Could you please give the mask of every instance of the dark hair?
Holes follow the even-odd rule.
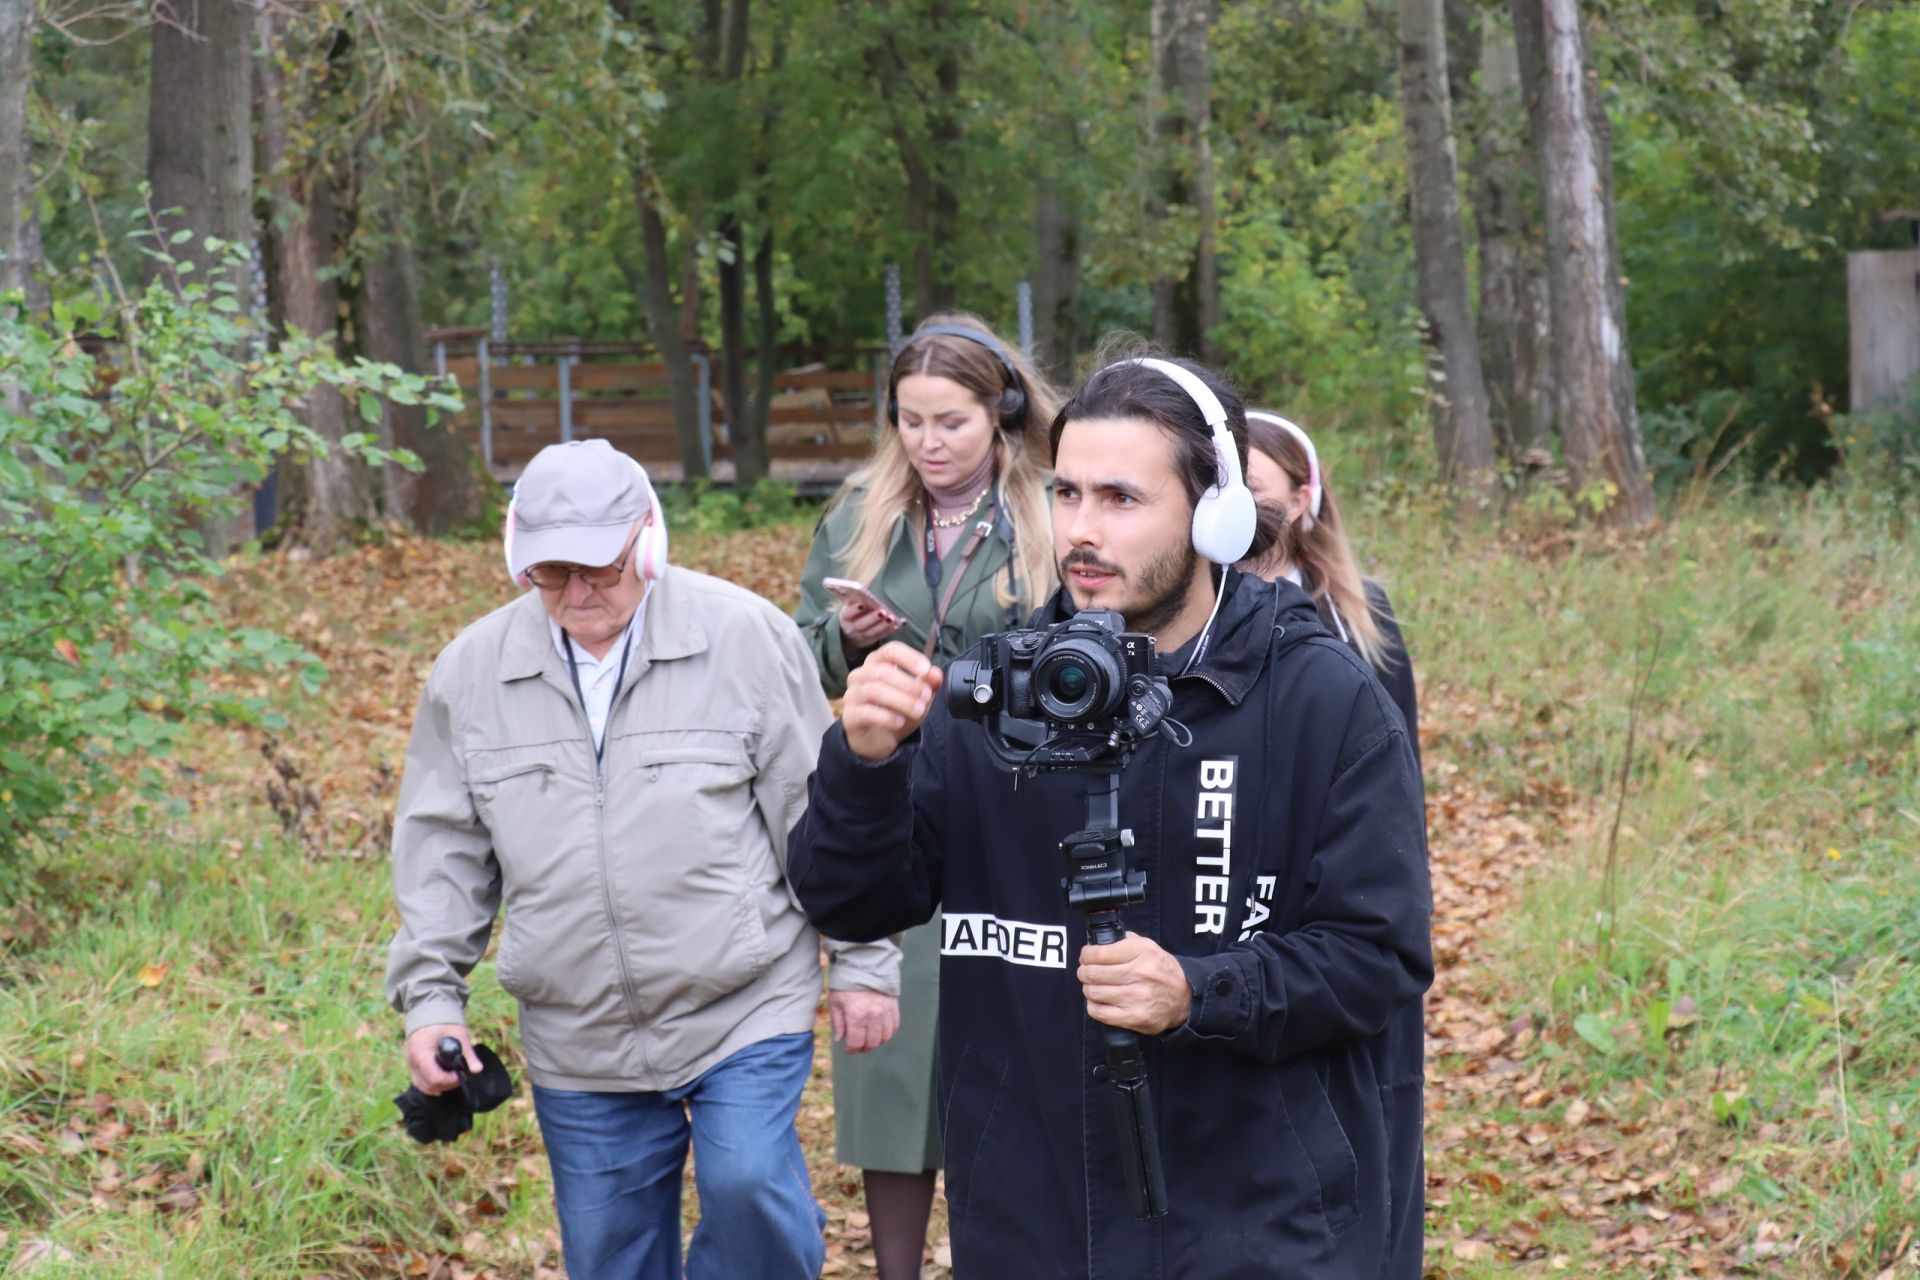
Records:
[[[1052,420],[1049,446],[1055,455],[1065,426],[1071,421],[1096,418],[1135,419],[1152,422],[1170,435],[1178,447],[1176,463],[1191,506],[1221,479],[1211,429],[1200,407],[1182,386],[1165,373],[1149,366],[1123,363],[1143,356],[1166,360],[1190,372],[1211,391],[1226,413],[1226,426],[1240,459],[1243,480],[1248,456],[1247,420],[1242,398],[1220,374],[1193,361],[1171,357],[1136,342],[1101,349],[1095,372],[1077,389]],[[1282,516],[1259,507],[1254,540],[1246,558],[1260,558],[1276,544],[1285,529]]]

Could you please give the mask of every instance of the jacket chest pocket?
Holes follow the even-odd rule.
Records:
[[[475,809],[493,838],[495,852],[509,873],[527,869],[529,857],[543,856],[561,832],[579,817],[567,814],[556,760],[549,755],[509,751],[479,753],[468,762],[468,786]]]
[[[695,873],[721,866],[745,868],[753,851],[766,842],[753,793],[754,769],[743,744],[657,745],[643,743],[632,748],[632,771],[620,802],[636,805],[630,830],[643,834],[652,861],[662,868]]]
[[[627,774],[610,802],[621,806],[612,830],[631,834],[631,846],[613,850],[623,900],[630,901],[643,925],[629,943],[680,975],[681,997],[696,1005],[735,989],[767,970],[775,958],[768,934],[768,916],[784,898],[779,866],[752,792],[756,773],[743,743],[724,741],[692,744],[625,744]]]

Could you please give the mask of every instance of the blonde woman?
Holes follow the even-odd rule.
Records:
[[[1247,411],[1249,445],[1248,483],[1258,502],[1281,512],[1286,520],[1286,531],[1269,556],[1241,567],[1269,581],[1284,577],[1300,585],[1315,602],[1324,626],[1354,649],[1371,667],[1399,709],[1418,758],[1416,691],[1411,661],[1387,595],[1377,583],[1362,577],[1344,530],[1339,508],[1326,484],[1312,440],[1299,426],[1269,411]]]
[[[881,643],[896,639],[922,649],[943,665],[986,634],[1023,623],[1057,588],[1048,500],[1048,431],[1058,398],[1019,355],[973,315],[931,316],[899,351],[890,369],[885,423],[873,456],[843,485],[820,522],[803,576],[797,620],[811,643],[828,696],[842,696],[848,675]],[[880,1280],[917,1280],[941,1152],[934,1088],[940,922],[938,917],[904,935],[900,1001],[877,992],[830,992],[838,1159],[862,1169]],[[828,578],[854,580],[874,596],[828,590]]]

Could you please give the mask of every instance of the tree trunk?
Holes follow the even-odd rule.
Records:
[[[274,270],[276,309],[284,332],[300,331],[337,354],[342,301],[336,275],[341,237],[336,173],[331,161],[292,149],[298,121],[313,109],[281,71],[278,58],[284,30],[273,10],[266,9],[258,17],[267,55],[261,63],[262,153],[272,178],[272,244],[268,258]],[[297,512],[298,543],[323,555],[345,543],[355,523],[377,523],[380,507],[368,468],[341,452],[340,442],[357,418],[341,394],[324,384],[309,392],[298,408],[300,419],[329,445],[329,453],[300,466],[283,467],[288,505]],[[330,60],[345,53],[338,45],[324,55]]]
[[[204,280],[211,260],[202,243],[207,235],[247,246],[253,242],[253,170],[252,129],[254,8],[237,0],[179,0],[171,6],[171,20],[152,24],[148,122],[148,175],[161,228],[168,234],[182,228],[192,230],[191,238],[169,250],[180,260],[195,262],[197,277]],[[248,285],[243,271],[236,281],[243,289]]]
[[[1034,280],[1034,330],[1037,362],[1057,384],[1071,382],[1079,350],[1079,284],[1082,235],[1078,210],[1061,197],[1060,188],[1050,169],[1035,169],[1035,222],[1039,261]],[[1070,120],[1065,130],[1054,130],[1055,136],[1073,136]]]
[[[1151,25],[1155,83],[1161,101],[1155,129],[1160,168],[1159,201],[1150,213],[1163,221],[1176,207],[1190,209],[1194,224],[1194,240],[1181,273],[1156,275],[1153,285],[1156,341],[1171,349],[1196,353],[1204,362],[1218,359],[1214,336],[1220,305],[1214,231],[1214,178],[1211,152],[1210,29],[1214,14],[1213,0],[1152,0]]]
[[[27,111],[32,66],[31,59],[36,0],[0,0],[0,256],[0,293],[28,286],[31,264],[27,255],[28,199],[31,187],[31,153]]]
[[[1417,275],[1425,328],[1435,444],[1441,480],[1478,507],[1489,506],[1497,493],[1494,448],[1468,290],[1467,265],[1460,220],[1442,5],[1439,0],[1401,0],[1400,66]]]
[[[723,398],[730,446],[735,466],[736,483],[743,488],[755,484],[767,474],[768,458],[764,434],[757,433],[753,408],[748,399],[746,336],[746,246],[738,217],[730,213],[723,217],[717,231],[723,249],[717,266],[721,322]]]
[[[758,341],[756,390],[752,406],[754,437],[765,452],[778,364],[779,321],[776,304],[774,269],[774,236],[770,210],[762,209],[762,220],[767,229],[762,233],[754,260],[754,273],[758,319]]]
[[[1546,218],[1555,376],[1555,417],[1576,497],[1590,501],[1611,521],[1631,525],[1643,524],[1655,515],[1631,394],[1632,374],[1623,318],[1615,299],[1619,287],[1609,205],[1610,159],[1607,134],[1594,126],[1605,115],[1591,94],[1576,0],[1516,0],[1516,4],[1539,3],[1543,78],[1544,146],[1538,155]],[[1598,485],[1611,486],[1611,492],[1595,492]]]
[[[929,109],[930,236],[929,257],[931,275],[928,292],[932,312],[950,311],[955,308],[954,257],[959,221],[959,202],[956,179],[962,139],[961,125],[957,110],[960,99],[959,63],[953,52],[957,36],[938,40],[942,55],[935,68],[936,93]],[[951,24],[949,7],[938,0],[930,7],[930,23],[936,35]]]
[[[475,452],[468,438],[453,427],[450,419],[429,423],[425,406],[386,405],[386,423],[394,443],[416,453],[424,468],[416,474],[391,465],[385,470],[389,514],[403,514],[419,530],[438,537],[472,525],[480,513],[480,493],[475,483]],[[398,217],[391,217],[384,229],[379,250],[363,275],[358,329],[368,358],[420,374],[431,373],[431,360],[421,319],[414,251],[400,231]]]
[[[729,207],[716,228],[721,250],[716,265],[720,310],[722,381],[728,435],[737,486],[750,487],[766,476],[769,464],[763,421],[756,421],[758,409],[748,399],[746,312],[746,278],[748,270],[746,239],[739,214]],[[736,98],[745,70],[748,33],[748,0],[728,0],[722,41],[720,80],[729,87],[729,97]],[[742,128],[737,135],[742,148],[767,145],[763,129],[757,138]],[[724,193],[733,200],[745,199],[738,188]],[[755,167],[764,178],[764,163]]]
[[[640,169],[633,174],[632,189],[641,226],[644,263],[640,301],[654,342],[666,367],[683,475],[688,480],[707,477],[709,473],[702,445],[695,372],[691,363],[689,346],[678,322],[672,284],[674,269],[665,221],[655,201],[658,187],[650,173]]]
[[[1476,116],[1478,121],[1470,180],[1480,252],[1479,340],[1493,432],[1503,455],[1524,475],[1541,469],[1549,455],[1551,419],[1550,316],[1537,183],[1528,159],[1531,155],[1515,40],[1505,26],[1490,24],[1480,40],[1480,84]]]

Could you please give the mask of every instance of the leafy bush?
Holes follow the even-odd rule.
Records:
[[[301,398],[324,383],[336,388],[372,422],[383,400],[457,409],[457,400],[390,366],[358,361],[349,367],[304,338],[263,354],[248,354],[254,337],[231,279],[204,281],[156,248],[175,286],[161,282],[109,306],[87,301],[59,306],[52,317],[27,315],[18,295],[0,300],[0,587],[8,606],[0,616],[0,889],[29,841],[58,836],[71,819],[89,814],[95,799],[131,777],[147,801],[164,798],[168,778],[151,764],[196,722],[270,720],[261,701],[233,691],[232,673],[280,668],[311,689],[323,675],[317,661],[278,634],[226,625],[210,604],[205,582],[221,572],[204,531],[232,517],[240,487],[260,483],[279,458],[322,456],[329,447],[295,417]],[[372,434],[351,434],[340,446],[371,463],[417,461],[379,449]],[[245,250],[208,241],[207,253],[235,266],[246,263]]]
[[[1838,416],[1835,429],[1845,479],[1861,489],[1882,492],[1899,501],[1920,497],[1920,376],[1913,377],[1887,405],[1869,411]]]
[[[670,530],[703,534],[731,532],[798,522],[808,518],[791,484],[765,476],[750,489],[743,492],[736,488],[717,488],[704,479],[681,485],[661,485],[661,500]]]

